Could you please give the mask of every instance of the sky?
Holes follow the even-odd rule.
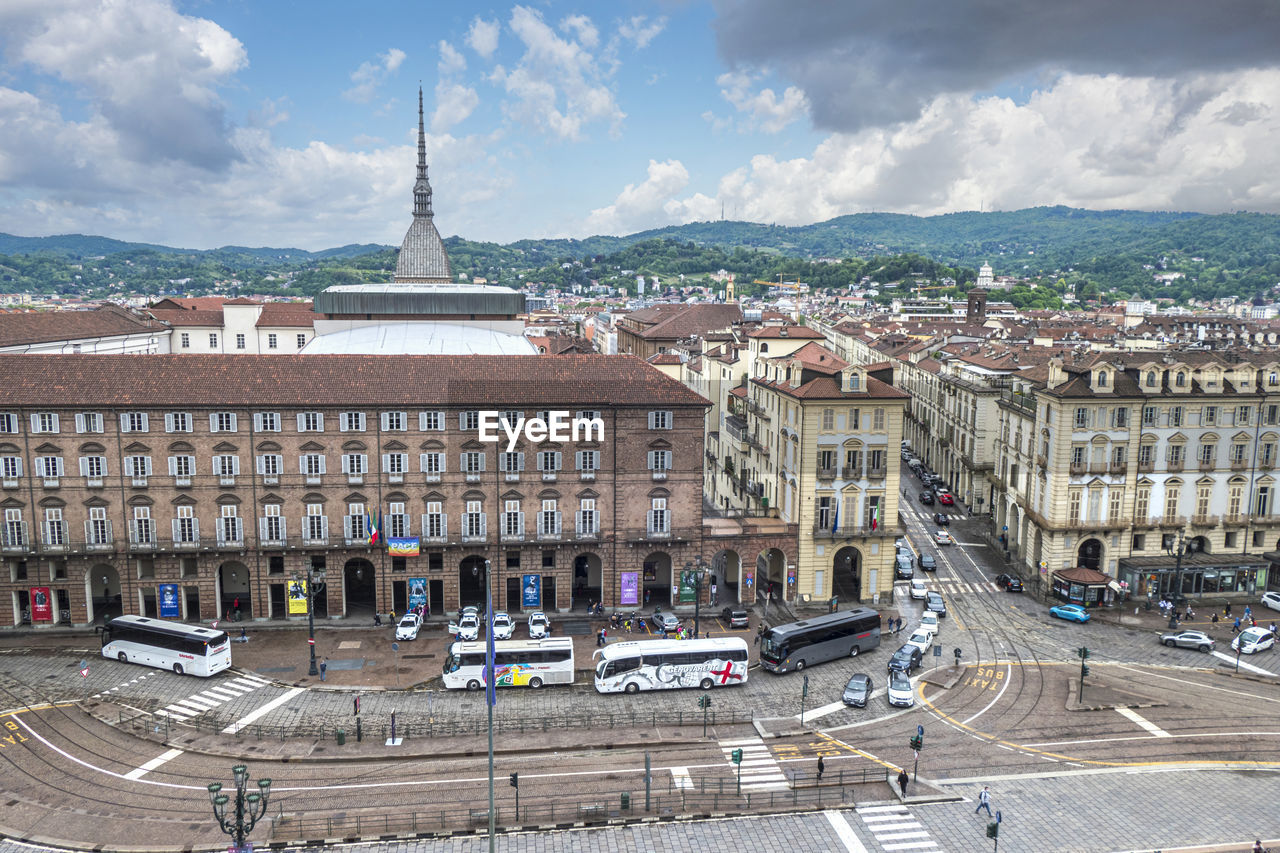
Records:
[[[1066,3],[1019,0],[614,0],[610,2],[341,2],[330,0],[3,0],[0,4],[0,231],[27,236],[82,233],[198,249],[235,245],[320,249],[354,243],[399,244],[411,218],[419,84],[424,90],[428,155],[437,225],[443,235],[493,241],[614,234],[719,218],[797,226],[857,212],[942,213],[1062,204],[1090,209],[1280,212],[1280,4],[1273,0],[1072,0]]]

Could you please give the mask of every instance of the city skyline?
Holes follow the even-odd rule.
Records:
[[[1069,15],[1006,4],[792,4],[785,15],[765,2],[627,2],[608,11],[562,2],[500,6],[380,4],[355,19],[336,3],[309,7],[155,0],[120,5],[67,0],[0,10],[0,128],[0,231],[32,236],[76,232],[193,248],[232,244],[317,249],[350,243],[398,244],[412,203],[419,80],[426,91],[428,158],[440,233],[478,240],[591,236],[720,218],[793,225],[869,210],[927,214],[1065,204],[1077,207],[1280,212],[1279,155],[1269,141],[1280,128],[1280,70],[1276,69],[1280,19],[1255,0],[1212,9],[1189,3],[1074,4]]]

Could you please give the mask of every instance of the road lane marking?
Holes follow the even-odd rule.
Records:
[[[984,714],[999,701],[1008,687],[1011,681],[1012,668],[1006,665],[1006,677],[1003,685],[990,703],[976,714],[965,720],[962,724],[966,725]]]
[[[221,733],[226,734],[234,734],[281,705],[289,701],[307,689],[302,687],[295,687],[223,729]]]
[[[1258,674],[1268,675],[1273,677],[1278,674],[1251,664],[1244,660],[1239,660],[1238,665],[1242,668]],[[1237,659],[1221,651],[1213,650],[1210,654],[1234,665],[1237,663]]]
[[[183,750],[175,749],[170,749],[159,756],[145,763],[124,775],[125,779],[135,780],[175,758],[183,754]]]
[[[852,827],[841,812],[833,810],[829,810],[824,813],[840,841],[849,853],[868,853],[867,849],[858,839]]]
[[[673,766],[670,769],[676,789],[692,789],[694,786],[687,767],[681,767]]]
[[[806,710],[803,715],[806,720],[816,719],[833,713],[846,707],[843,701],[837,701],[810,710]],[[793,717],[799,721],[802,715],[798,714]]]
[[[1159,738],[1166,738],[1172,736],[1167,732],[1129,708],[1116,708],[1115,710],[1122,716]]]

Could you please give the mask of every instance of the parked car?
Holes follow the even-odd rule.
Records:
[[[1206,653],[1212,651],[1216,642],[1203,631],[1193,630],[1179,631],[1162,634],[1160,639],[1162,644],[1171,647],[1194,648]]]
[[[940,633],[940,625],[939,616],[936,612],[924,611],[921,616],[919,626],[920,629],[929,631],[936,636]]]
[[[943,513],[939,512],[933,515],[934,523],[940,526],[949,526],[951,523],[951,517]]]
[[[953,540],[950,534],[946,531],[939,529],[934,533],[934,540],[936,544],[943,545],[948,545],[953,544]]]
[[[473,607],[464,608],[463,612],[457,623],[451,623],[448,627],[448,631],[462,641],[474,641],[478,639],[480,628],[480,622],[477,609]]]
[[[1280,592],[1270,591],[1262,593],[1261,601],[1261,605],[1265,606],[1273,610],[1280,611]]]
[[[842,693],[842,700],[845,705],[853,707],[865,707],[874,689],[872,677],[864,673],[855,673],[848,681]]]
[[[651,622],[656,633],[673,633],[679,630],[680,626],[680,621],[672,612],[655,612],[651,618]]]
[[[1241,631],[1232,642],[1232,649],[1245,654],[1250,654],[1272,648],[1275,643],[1275,635],[1265,628],[1261,627],[1249,627]]]
[[[1051,616],[1062,619],[1082,623],[1088,622],[1091,617],[1085,608],[1080,605],[1072,604],[1065,604],[1052,607],[1049,612]]]
[[[930,591],[926,594],[925,605],[925,611],[935,613],[940,617],[945,618],[946,614],[946,609],[945,602],[941,594],[935,591]]]
[[[896,707],[912,707],[914,703],[914,691],[909,678],[905,673],[895,671],[890,673],[887,694],[887,698],[890,705]]]
[[[954,499],[950,492],[946,491],[941,491],[937,496],[939,503],[945,506],[950,506],[954,505]]]
[[[890,673],[897,671],[909,674],[922,665],[922,651],[917,647],[910,644],[903,644],[891,657],[887,665],[887,669]]]
[[[933,633],[922,629],[916,629],[907,640],[907,644],[915,647],[920,650],[922,655],[931,649],[933,642]]]
[[[997,586],[1004,589],[1009,592],[1023,592],[1023,586],[1022,582],[1018,577],[1008,574],[1000,574],[994,579]]]
[[[495,640],[510,640],[514,632],[515,625],[509,614],[503,611],[496,611],[493,616],[493,635]]]
[[[913,599],[924,600],[928,591],[926,582],[923,580],[911,580],[910,597]]]
[[[400,620],[396,628],[395,636],[396,640],[415,640],[419,633],[421,626],[421,620],[417,614],[411,612],[405,614]]]
[[[721,611],[721,618],[731,629],[742,628],[744,629],[749,627],[749,614],[747,610],[739,608],[727,607]]]
[[[918,564],[920,569],[927,572],[936,572],[937,568],[936,558],[933,555],[921,553],[918,559]]]
[[[551,624],[543,611],[533,611],[528,618],[528,631],[530,639],[542,639],[549,636],[551,632]]]
[[[931,506],[935,503],[934,494],[930,491],[923,491],[919,493],[919,500],[921,504]]]
[[[896,559],[896,567],[895,574],[897,579],[910,579],[914,576],[913,567],[913,562],[909,554],[901,554]]]

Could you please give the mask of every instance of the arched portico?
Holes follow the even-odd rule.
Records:
[[[643,600],[645,604],[665,604],[669,605],[673,603],[673,586],[678,581],[673,573],[671,557],[667,552],[651,552],[644,560],[642,579],[644,589]]]
[[[1102,563],[1103,546],[1100,540],[1091,537],[1081,542],[1077,554],[1077,566],[1083,567],[1099,571]]]
[[[862,574],[862,554],[856,547],[846,546],[837,551],[832,562],[832,595],[837,598],[840,604],[860,602],[862,598],[863,587]]]
[[[249,569],[240,561],[226,561],[219,566],[217,574],[217,598],[220,604],[219,611],[226,620],[235,621],[251,619],[253,614]]]
[[[733,603],[741,602],[742,565],[740,555],[735,551],[726,549],[716,552],[711,559],[712,569],[707,583],[716,585],[716,599],[713,604],[718,602]]]
[[[121,580],[118,572],[111,564],[101,563],[95,565],[86,572],[85,578],[86,600],[88,604],[88,619],[90,623],[103,624],[110,619],[123,614],[123,600]]]
[[[371,617],[376,608],[376,574],[374,566],[368,559],[355,558],[347,561],[343,569],[343,613],[345,617],[364,616]]]

